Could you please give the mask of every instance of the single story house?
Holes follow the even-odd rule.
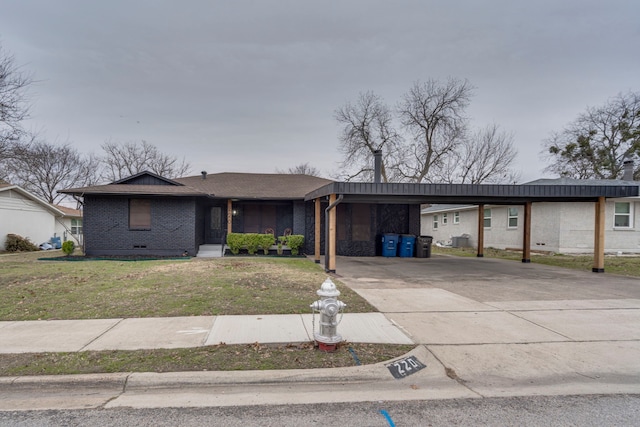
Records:
[[[421,233],[420,205],[427,203],[523,205],[530,207],[532,203],[551,202],[590,203],[599,213],[605,199],[639,196],[638,185],[515,185],[381,183],[378,172],[373,183],[337,182],[307,175],[279,174],[217,173],[171,179],[148,172],[144,172],[106,185],[67,189],[60,192],[73,196],[83,204],[84,253],[90,256],[113,255],[196,256],[202,244],[223,244],[227,232],[272,232],[277,236],[289,232],[305,236],[304,254],[315,256],[316,263],[325,253],[325,270],[334,272],[336,256],[373,256],[381,254],[381,236],[385,233],[417,235]],[[594,271],[604,271],[601,253],[601,240],[597,240],[594,251]],[[599,230],[604,226],[599,215],[594,227]],[[375,171],[379,169],[377,156]]]
[[[562,202],[556,203],[542,202],[533,204],[531,208],[531,220],[530,249],[536,251],[573,254],[590,253],[594,250],[594,213],[591,202]],[[460,205],[442,204],[429,206],[421,210],[421,234],[433,236],[434,242],[464,246],[478,247],[478,223],[480,219],[477,205]],[[608,253],[640,253],[640,197],[607,198],[604,209],[604,250]],[[484,246],[500,249],[523,248],[524,205],[484,205],[482,216]],[[611,185],[625,186],[639,184],[632,181],[598,180],[579,180],[562,178],[537,180],[524,185]]]
[[[67,240],[73,240],[80,245],[82,241],[82,211],[50,204],[18,186],[12,185],[0,180],[0,250],[4,250],[7,234],[16,234],[27,238],[36,245],[49,241],[53,237],[60,237],[62,241]]]
[[[321,210],[319,239],[324,247],[324,210],[329,204],[329,199],[305,200],[307,193],[334,182],[323,178],[297,174],[204,173],[200,175],[170,180],[147,171],[110,184],[62,191],[82,200],[84,215],[85,254],[91,256],[105,256],[118,255],[195,256],[203,244],[222,244],[227,232],[258,233],[273,232],[276,237],[286,233],[305,235],[304,254],[316,254],[316,207]],[[367,203],[345,204],[336,207],[341,220],[336,227],[337,238],[336,255],[376,256],[378,236],[383,233],[417,234],[419,230],[419,205],[402,203],[388,204]]]

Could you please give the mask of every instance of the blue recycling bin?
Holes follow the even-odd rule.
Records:
[[[50,240],[50,242],[54,249],[60,249],[62,245],[61,242],[61,238],[59,237],[52,237]]]
[[[382,256],[387,257],[395,257],[397,253],[398,237],[400,237],[396,234],[389,233],[385,233],[382,237]]]
[[[398,255],[401,257],[413,257],[416,237],[412,235],[401,235],[399,239]]]

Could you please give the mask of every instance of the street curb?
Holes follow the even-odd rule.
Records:
[[[386,366],[396,360],[411,356],[424,360],[432,357],[425,346],[420,345],[404,355],[382,362],[368,365],[332,368],[249,371],[194,371],[155,373],[154,372],[97,374],[25,376],[0,377],[0,391],[35,390],[48,390],[58,388],[101,388],[118,389],[125,392],[138,390],[198,387],[212,387],[224,385],[258,385],[300,383],[350,383],[394,380]]]
[[[52,375],[16,377],[0,377],[0,391],[35,390],[40,390],[44,391],[59,388],[98,388],[102,389],[107,388],[122,389],[124,388],[131,373],[107,373],[105,374]]]

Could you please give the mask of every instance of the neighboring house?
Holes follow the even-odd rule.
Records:
[[[63,240],[70,235],[65,235],[65,228],[64,224],[68,224],[71,231],[72,222],[81,223],[82,217],[81,212],[51,205],[29,192],[17,186],[0,181],[0,250],[4,250],[7,234],[16,234],[27,238],[36,245],[49,241],[52,237],[57,236]]]
[[[540,202],[532,204],[530,249],[558,253],[591,253],[594,249],[594,220],[595,214],[593,203],[581,202]],[[434,242],[457,243],[461,247],[466,239],[455,239],[461,236],[469,236],[468,245],[477,248],[478,226],[478,205],[433,205],[421,210],[421,234],[433,236]],[[605,251],[609,253],[640,253],[640,198],[636,197],[607,198],[605,205]],[[492,205],[486,204],[483,211],[484,247],[521,249],[523,244],[524,205]],[[524,185],[638,185],[638,182],[605,180],[575,180],[562,178],[538,180]]]
[[[83,216],[81,210],[59,205],[54,206],[65,215],[57,219],[55,233],[57,236],[61,236],[63,242],[67,240],[72,240],[77,245],[83,245]]]
[[[230,173],[207,174],[170,180],[149,172],[144,172],[110,184],[61,191],[83,200],[84,249],[87,255],[120,255],[195,256],[203,244],[222,244],[227,232],[254,233],[273,232],[275,236],[291,233],[305,236],[304,253],[315,254],[315,227],[316,221],[315,200],[305,201],[305,195],[334,182],[326,179],[307,175]],[[399,204],[372,203],[338,204],[337,245],[336,255],[376,256],[378,236],[384,232],[417,234],[419,230],[419,205]],[[321,241],[324,246],[324,210],[329,204],[327,198],[319,198],[321,207]]]

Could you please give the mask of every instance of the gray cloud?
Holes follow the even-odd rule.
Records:
[[[416,79],[454,77],[467,78],[476,88],[469,114],[477,127],[494,122],[516,135],[524,179],[538,178],[544,165],[538,159],[542,141],[591,105],[597,105],[619,92],[637,89],[640,61],[634,51],[640,44],[640,5],[633,1],[474,1],[353,1],[316,3],[295,1],[174,2],[162,1],[10,1],[0,16],[0,40],[40,82],[32,90],[34,100],[32,126],[45,128],[48,138],[67,137],[84,151],[97,151],[104,140],[146,140],[168,152],[188,158],[195,170],[268,172],[307,162],[330,174],[340,159],[333,111],[362,91],[374,90],[393,105]]]

